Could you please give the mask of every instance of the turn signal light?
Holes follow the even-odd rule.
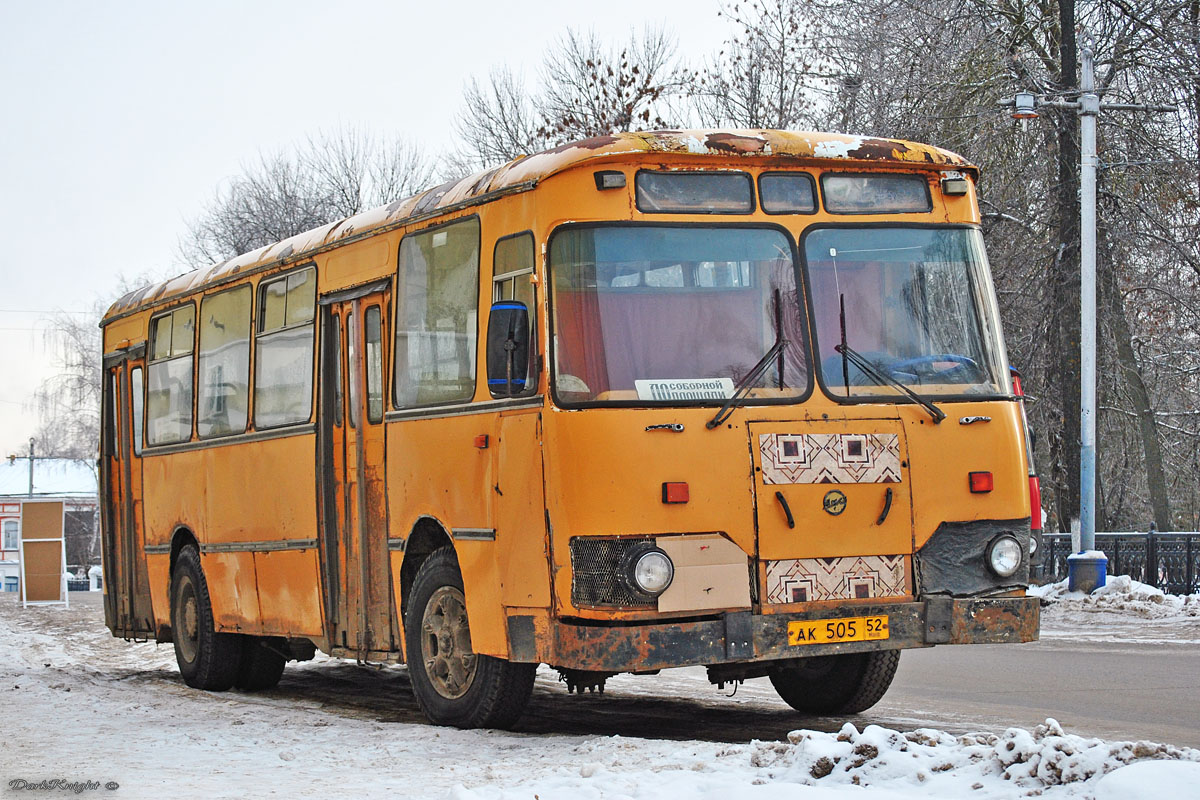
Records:
[[[689,488],[687,482],[664,482],[662,485],[662,502],[666,504],[684,504],[689,502]]]
[[[993,491],[993,476],[991,472],[985,471],[979,472],[969,472],[969,485],[971,493],[985,493]]]

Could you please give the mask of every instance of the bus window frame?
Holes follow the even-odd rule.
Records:
[[[539,283],[536,279],[538,258],[537,237],[530,228],[497,238],[493,247],[492,260],[491,297],[489,303],[489,317],[491,305],[501,300],[497,296],[497,289],[500,284],[526,275],[530,276],[532,303],[528,310],[530,322],[529,363],[526,387],[522,391],[515,393],[510,397],[493,398],[489,388],[489,399],[498,400],[532,396],[537,393],[540,381],[538,362],[540,350],[538,344],[539,315],[538,308],[540,302]],[[496,273],[495,268],[496,253],[502,242],[526,236],[530,239],[532,259],[529,268],[502,273]],[[486,347],[481,348],[486,351]]]
[[[396,264],[390,276],[395,281],[390,303],[389,316],[393,324],[390,334],[391,340],[386,364],[388,385],[386,396],[391,406],[385,401],[385,421],[389,413],[415,411],[467,405],[477,402],[480,390],[481,373],[479,369],[481,318],[479,311],[479,296],[482,289],[483,257],[483,222],[478,212],[448,219],[439,219],[433,224],[406,230],[395,247]],[[399,350],[396,339],[400,331],[399,312],[403,298],[404,284],[400,271],[403,265],[401,251],[405,241],[411,236],[433,232],[471,219],[475,220],[478,226],[476,245],[477,258],[476,277],[475,329],[473,334],[476,348],[476,356],[473,363],[473,391],[469,397],[421,404],[403,405],[399,403],[397,387],[397,363]],[[486,383],[486,369],[482,377]]]
[[[261,277],[255,285],[251,314],[251,329],[253,333],[253,345],[251,351],[249,394],[247,413],[247,428],[240,434],[229,434],[233,436],[244,435],[252,431],[273,431],[312,424],[317,406],[315,395],[317,381],[315,369],[319,344],[319,336],[316,323],[320,306],[319,276],[316,261],[307,261],[291,269]],[[310,360],[309,413],[305,419],[280,423],[275,425],[260,425],[257,418],[258,404],[258,370],[260,362],[260,350],[262,338],[291,330],[295,330],[310,325],[313,330],[312,356]],[[260,329],[265,319],[264,307],[266,286],[310,268],[313,273],[313,316],[308,321],[283,325],[264,333]]]
[[[754,173],[741,169],[636,169],[634,177],[633,198],[638,212],[647,215],[700,215],[725,217],[734,216],[749,216],[755,214],[760,207],[756,193],[757,187]],[[663,211],[643,208],[638,198],[638,179],[643,174],[666,175],[738,175],[746,179],[750,203],[750,207],[745,210],[724,211],[720,210],[706,210],[702,208],[695,208],[668,210]],[[551,237],[546,237],[547,245]]]
[[[982,231],[981,225],[962,223],[940,223],[893,221],[871,222],[832,222],[809,225],[801,234],[798,240],[799,261],[798,266],[802,271],[805,284],[806,308],[812,326],[809,330],[816,382],[824,396],[840,405],[883,404],[904,404],[915,405],[916,401],[897,391],[893,394],[846,396],[835,394],[825,382],[821,374],[815,319],[805,242],[811,233],[822,230],[839,229],[923,228],[930,229],[960,229]],[[995,393],[963,394],[936,394],[924,392],[919,387],[908,387],[927,400],[939,402],[981,402],[1017,400],[1013,394]],[[977,297],[976,277],[973,270],[968,270],[969,287],[972,297]],[[980,332],[982,342],[989,342],[981,328]],[[981,325],[982,321],[977,312],[976,324]]]
[[[570,402],[561,400],[556,393],[557,364],[554,289],[554,271],[550,259],[553,238],[562,230],[581,228],[626,227],[720,228],[771,230],[782,234],[791,249],[796,292],[803,297],[797,311],[802,317],[800,321],[801,341],[788,344],[798,347],[807,363],[807,381],[803,391],[793,397],[774,399],[748,398],[740,405],[746,407],[800,405],[812,398],[815,386],[814,371],[820,366],[814,362],[815,352],[811,344],[811,310],[805,278],[806,270],[802,267],[796,237],[786,226],[774,221],[753,220],[734,222],[683,222],[681,221],[635,220],[606,220],[587,222],[568,222],[555,226],[545,238],[546,298],[548,332],[548,391],[556,407],[567,409],[613,408],[642,408],[659,409],[682,408],[719,408],[726,400],[702,400],[655,403],[639,400],[621,400]]]
[[[196,360],[198,345],[199,326],[198,305],[194,296],[152,314],[147,322],[144,391],[148,396],[149,386],[149,368],[153,365],[162,364],[188,357],[192,359],[191,371],[190,430],[188,437],[166,442],[150,442],[147,435],[143,440],[144,449],[176,447],[196,441]],[[156,320],[172,315],[178,310],[191,305],[193,312],[193,332],[191,348],[187,353],[155,359],[153,355],[156,342],[154,324]],[[148,397],[143,397],[144,416],[148,419]],[[172,320],[172,341],[174,336]]]
[[[811,172],[799,170],[770,170],[759,173],[757,177],[758,207],[765,214],[769,216],[814,216],[822,209],[823,198],[818,187],[816,178]],[[809,211],[771,211],[767,209],[761,184],[763,177],[775,177],[777,176],[786,176],[790,177],[801,176],[805,177],[809,183],[813,199],[813,209]]]

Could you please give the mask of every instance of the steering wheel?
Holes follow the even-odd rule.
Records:
[[[944,353],[946,354],[933,354],[895,361],[886,365],[886,371],[894,377],[899,373],[913,375],[922,378],[936,379],[947,382],[960,382],[956,378],[967,376],[982,376],[983,372],[976,361],[969,357],[958,354]],[[938,363],[951,362],[953,366],[941,369],[935,368]]]

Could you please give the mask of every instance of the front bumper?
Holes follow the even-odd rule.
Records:
[[[574,624],[560,621],[551,622],[547,646],[535,657],[522,658],[517,647],[511,655],[517,660],[536,660],[567,668],[613,672],[646,671],[683,666],[765,661],[841,653],[924,647],[939,644],[1017,643],[1037,640],[1039,627],[1039,601],[1036,597],[956,598],[937,596],[921,602],[846,606],[802,614],[754,614],[749,611],[724,613],[720,618],[703,621],[615,626]],[[800,645],[788,645],[788,622],[888,614],[890,634],[887,640]]]

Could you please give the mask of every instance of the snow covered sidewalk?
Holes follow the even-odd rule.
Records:
[[[1067,580],[1039,587],[1031,587],[1030,594],[1040,597],[1043,601],[1041,638],[1083,638],[1098,642],[1122,642],[1200,644],[1200,594],[1185,596],[1169,595],[1156,588],[1124,576],[1108,576],[1106,585],[1089,595],[1079,592],[1067,592]]]
[[[1103,741],[1065,733],[1057,723],[955,736],[939,730],[898,731],[861,722],[831,733],[797,730],[781,741],[714,742],[608,736],[461,731],[414,723],[404,669],[373,670],[326,658],[290,667],[281,691],[255,694],[195,692],[178,680],[171,647],[115,641],[104,629],[95,597],[61,608],[20,609],[12,597],[0,597],[0,700],[6,710],[0,744],[0,797],[60,796],[63,790],[16,789],[56,780],[83,787],[82,797],[404,797],[459,800],[583,800],[598,798],[730,800],[831,799],[1094,798],[1101,800],[1200,797],[1200,751],[1146,742]],[[559,706],[571,699],[551,696],[553,676],[546,672],[538,681],[547,704]],[[655,719],[645,719],[646,731],[655,731]]]

